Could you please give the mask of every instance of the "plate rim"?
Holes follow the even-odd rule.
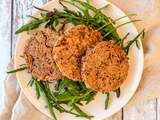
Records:
[[[120,105],[120,107],[114,111],[113,111],[110,113],[104,118],[102,119],[105,119],[110,116],[114,114],[115,113],[116,113],[123,107],[133,98],[138,87],[141,80],[144,66],[144,55],[142,42],[140,38],[138,40],[141,48],[139,49],[141,54],[140,53],[141,57],[141,68],[140,66],[141,70],[139,71],[141,71],[139,76],[140,76],[138,80],[137,79],[137,84],[135,89],[134,90],[133,94],[129,96],[127,100]],[[49,117],[51,117],[49,113],[44,112],[44,110],[39,108],[37,104],[32,101],[31,98],[27,97],[30,95],[26,95],[28,94],[24,91],[26,90],[24,89],[20,79],[18,79],[19,78],[17,72],[16,75],[18,82],[19,85],[23,93],[32,105],[39,111],[45,115]],[[14,68],[17,68],[17,63],[16,59],[17,55],[16,56],[17,52],[17,47],[19,43],[21,36],[22,36],[27,32],[22,33],[24,34],[18,35],[16,43],[15,52],[14,61],[15,63]],[[115,7],[117,7],[115,8],[122,12],[126,15],[127,14],[116,5],[111,2],[107,1],[105,2],[108,3]],[[45,4],[40,6],[40,8],[42,8],[46,7],[54,2],[58,0],[53,0],[51,1],[50,1]],[[133,23],[132,23],[136,30],[137,35],[138,33],[138,31],[136,27]],[[37,15],[38,12],[36,11],[33,15],[35,15],[33,16]],[[31,19],[27,19],[27,23],[29,20]],[[128,16],[127,18],[130,20],[130,19]]]

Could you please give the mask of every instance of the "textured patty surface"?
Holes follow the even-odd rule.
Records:
[[[53,58],[53,49],[56,39],[56,34],[53,30],[49,29],[38,29],[33,33],[28,41],[28,42],[25,47],[24,54],[25,59],[28,66],[29,72],[30,72],[36,77],[40,80],[57,80],[61,78],[61,74],[58,68],[55,63],[54,59]]]
[[[85,54],[86,50],[96,44],[96,43],[101,41],[101,34],[97,31],[84,25],[80,25],[73,27],[65,32],[59,36],[56,42],[54,50],[55,52],[54,58],[56,63],[63,75],[73,80],[81,80],[81,59],[84,54]]]
[[[128,73],[129,65],[127,56],[125,52],[117,45],[109,41],[104,41],[99,43],[85,55],[83,59],[82,72],[82,78],[86,84],[88,86],[92,89],[96,91],[102,92],[104,93],[109,92],[113,90],[115,90],[120,87],[120,86],[126,78]]]

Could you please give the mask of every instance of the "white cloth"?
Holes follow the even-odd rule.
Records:
[[[110,0],[127,13],[137,13],[138,17],[139,18],[143,20],[144,21],[136,25],[139,31],[145,27],[147,31],[146,32],[146,36],[144,40],[143,41],[145,56],[145,63],[143,75],[138,89],[136,93],[132,99],[128,104],[127,107],[134,107],[134,105],[144,101],[150,99],[157,97],[159,97],[160,95],[159,90],[160,92],[160,0]],[[50,120],[50,119],[38,111],[25,97],[19,88],[17,82],[15,75],[14,74],[12,75],[8,75],[5,81],[5,105],[4,109],[2,113],[0,113],[0,120]],[[8,67],[13,67],[11,63]]]

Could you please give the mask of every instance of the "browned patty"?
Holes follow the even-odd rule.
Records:
[[[56,38],[56,34],[53,30],[49,29],[38,29],[40,30],[36,30],[35,33],[33,33],[28,41],[28,42],[25,47],[24,54],[25,59],[28,66],[29,72],[31,72],[34,76],[40,80],[49,80],[49,81],[53,80],[57,80],[61,78],[61,74],[58,68],[55,63],[55,62],[53,58],[53,49]]]
[[[126,79],[128,72],[129,67],[128,58],[126,54],[122,49],[121,47],[109,41],[103,41],[99,43],[98,43],[94,48],[89,51],[83,59],[82,72],[82,78],[86,84],[87,85],[92,89],[96,91],[102,92],[104,93],[109,92],[113,90],[115,90],[120,87],[124,80]]]
[[[73,80],[81,80],[81,59],[82,57],[85,53],[87,49],[87,48],[91,47],[101,40],[101,34],[97,31],[84,25],[80,25],[73,27],[65,32],[59,36],[55,45],[54,52],[55,50],[55,56],[54,54],[55,61],[56,63],[63,75]]]

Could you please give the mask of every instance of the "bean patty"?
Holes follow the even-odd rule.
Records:
[[[52,80],[57,80],[61,78],[61,74],[58,68],[55,63],[54,59],[53,58],[53,49],[56,39],[56,34],[53,30],[49,29],[38,29],[32,34],[31,34],[25,47],[24,54],[25,59],[28,67],[29,73],[30,71],[33,75],[34,76],[40,80],[46,81],[47,80],[51,81]]]
[[[101,35],[98,31],[84,25],[80,25],[73,27],[70,29],[61,34],[58,38],[55,45],[54,50],[55,51],[54,58],[56,63],[63,75],[73,80],[77,81],[81,81],[81,59],[82,57],[85,53],[87,49],[95,45],[96,43],[101,41]]]
[[[126,54],[120,46],[109,41],[103,41],[99,43],[84,56],[83,60],[82,71],[81,76],[82,74],[82,78],[86,84],[88,86],[92,89],[96,91],[102,92],[104,93],[109,92],[113,90],[115,90],[120,87],[122,83],[123,83],[127,76],[129,67],[128,58]]]

